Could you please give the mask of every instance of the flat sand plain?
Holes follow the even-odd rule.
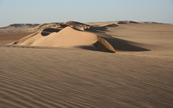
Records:
[[[75,48],[58,48],[26,47],[7,46],[6,44],[19,39],[29,34],[28,32],[13,32],[13,30],[6,32],[2,30],[0,32],[0,107],[3,108],[172,108],[173,106],[173,29],[173,25],[169,24],[164,24],[143,23],[139,24],[120,24],[117,26],[107,26],[106,30],[100,31],[96,33],[101,36],[111,36],[115,38],[115,44],[120,51],[113,53],[99,51],[87,49]],[[135,46],[146,49],[148,50],[133,50],[132,46]],[[93,26],[94,24],[101,25],[106,25],[107,21],[102,23],[91,23]]]

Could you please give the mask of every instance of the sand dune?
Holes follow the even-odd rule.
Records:
[[[101,22],[96,26],[92,25],[94,30],[81,31],[68,27],[64,29],[64,27],[58,28],[55,26],[51,28],[47,27],[38,32],[32,33],[26,37],[24,36],[20,40],[22,34],[18,35],[20,32],[13,32],[13,35],[6,35],[5,32],[0,31],[0,107],[3,108],[172,108],[173,106],[172,102],[173,98],[173,88],[172,84],[173,80],[173,72],[172,74],[173,66],[173,42],[172,44],[173,25],[167,24],[142,23],[136,24],[131,23],[127,24],[118,24],[118,26],[108,26],[112,24],[107,22]],[[71,34],[77,34],[73,38],[80,38],[78,34],[84,33],[85,34],[79,42],[77,39],[74,43],[88,44],[80,48],[68,47],[70,48],[58,47],[34,47],[36,46],[27,47],[20,45],[15,46],[13,45],[5,46],[7,43],[18,40],[17,42],[21,44],[24,42],[32,44],[39,44],[39,42],[46,41],[42,38],[54,39],[53,34],[65,37],[60,37],[62,41],[68,39]],[[100,41],[101,44],[110,43],[112,47],[118,51],[117,53],[110,53],[91,50],[86,50],[96,41]],[[32,43],[32,41],[38,39],[37,43]],[[83,38],[88,41],[83,42]],[[71,43],[70,41],[65,44]],[[46,43],[50,44],[52,43],[48,42]],[[53,36],[49,38],[48,36]]]
[[[110,52],[123,51],[149,51],[149,49],[144,48],[140,46],[135,42],[133,42],[112,37],[113,36],[108,36],[105,34],[104,33],[105,36],[100,36],[100,33],[106,31],[107,31],[108,27],[116,27],[119,25],[112,23],[114,24],[108,24],[110,23],[103,24],[100,26],[91,26],[82,23],[71,21],[63,23],[58,23],[56,27],[50,28],[46,28],[40,31],[25,37],[19,40],[9,44],[10,45],[15,45],[34,46],[54,47],[75,47],[82,48],[95,49],[92,47],[96,47],[96,50],[106,51]],[[127,21],[127,23],[134,23],[131,21]]]
[[[59,31],[60,30],[53,29],[49,29],[49,32],[45,32],[45,30],[41,31],[42,32],[32,34],[19,40],[15,42],[11,43],[11,45],[14,44],[21,45],[38,46],[55,47],[72,47],[89,46],[95,46],[104,51],[108,51],[115,52],[115,50],[111,44],[104,39],[92,33],[80,31],[74,30],[74,29],[70,27],[67,27],[63,29]],[[54,33],[51,33],[52,32]]]

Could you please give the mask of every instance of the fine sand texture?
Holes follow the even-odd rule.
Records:
[[[173,34],[173,25],[169,24],[145,23],[131,23],[127,22],[123,23],[111,22],[101,22],[99,23],[87,23],[88,25],[92,25],[92,27],[86,31],[79,31],[81,32],[85,32],[102,38],[111,44],[116,51],[113,53],[97,50],[97,44],[94,49],[89,46],[69,47],[56,47],[21,45],[6,45],[15,42],[26,36],[33,34],[35,32],[14,32],[11,30],[12,35],[0,29],[0,108],[173,108]],[[84,37],[87,41],[85,45],[93,44],[93,40],[98,41],[94,39]],[[65,35],[67,39],[69,39],[68,35]],[[86,39],[92,39],[89,41]]]

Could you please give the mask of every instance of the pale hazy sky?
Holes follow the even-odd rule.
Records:
[[[139,21],[152,21],[169,23],[173,23],[173,0],[0,0],[0,27],[15,23],[36,23],[57,22],[62,22],[71,20],[76,21],[84,22],[107,21],[130,20]]]

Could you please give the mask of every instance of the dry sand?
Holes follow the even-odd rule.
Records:
[[[94,31],[98,36],[103,37],[113,44],[115,48],[119,51],[115,53],[102,52],[85,48],[53,48],[31,47],[9,47],[4,45],[10,38],[10,42],[17,40],[21,38],[18,34],[8,35],[0,35],[0,104],[1,108],[53,108],[132,108],[173,108],[173,88],[172,84],[173,80],[173,35],[173,25],[165,24],[120,24],[111,27],[106,23],[96,23],[104,28]],[[113,40],[109,38],[113,36]]]

